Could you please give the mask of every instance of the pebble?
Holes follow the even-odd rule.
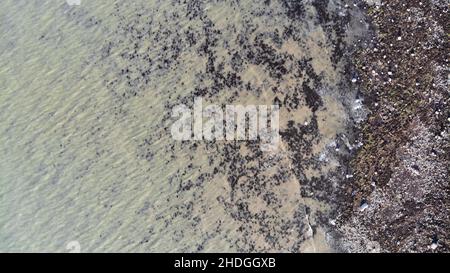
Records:
[[[360,207],[360,211],[362,212],[367,209],[369,205],[367,203],[363,203]]]

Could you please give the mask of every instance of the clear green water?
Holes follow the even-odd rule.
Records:
[[[285,142],[278,153],[258,155],[256,160],[245,161],[243,169],[260,168],[259,191],[254,192],[243,185],[253,184],[256,176],[242,175],[236,188],[231,188],[230,177],[234,175],[223,143],[214,148],[200,142],[194,151],[191,146],[173,141],[170,135],[170,108],[192,95],[196,87],[212,90],[215,78],[205,72],[208,67],[208,54],[214,54],[216,72],[221,65],[223,74],[234,71],[231,61],[234,53],[241,52],[240,37],[246,37],[248,41],[262,40],[283,56],[287,68],[281,80],[273,77],[266,63],[244,63],[237,71],[241,80],[252,85],[251,91],[223,84],[217,93],[206,95],[205,100],[211,103],[237,103],[272,104],[274,98],[289,94],[311,77],[297,72],[298,61],[311,58],[310,65],[323,83],[318,91],[324,103],[315,114],[318,124],[318,136],[309,144],[312,148],[304,158],[316,159],[325,153],[330,158],[318,168],[305,165],[302,174],[305,180],[327,174],[339,166],[336,158],[325,152],[343,129],[348,117],[343,105],[336,97],[342,68],[332,62],[332,39],[318,22],[316,10],[307,1],[302,21],[289,18],[282,4],[275,1],[266,6],[259,1],[232,1],[204,4],[194,7],[175,1],[82,1],[80,6],[68,6],[65,1],[49,0],[41,1],[3,0],[0,5],[0,155],[0,251],[44,251],[67,252],[66,245],[72,241],[78,241],[83,252],[208,251],[228,252],[241,251],[331,251],[326,239],[326,232],[315,220],[317,212],[326,213],[329,206],[313,197],[304,196],[292,163],[294,155]],[[296,110],[281,112],[282,128],[286,129],[289,119],[301,124],[310,123],[313,114],[300,93],[301,104]],[[282,37],[288,26],[294,29],[295,39]],[[238,217],[243,204],[247,204],[250,217]],[[240,155],[255,155],[240,143],[238,149]],[[285,178],[282,184],[273,182],[276,173],[285,173]],[[335,13],[341,8],[335,0],[328,5]],[[210,53],[202,53],[202,45],[209,45]],[[284,91],[279,94],[273,91],[274,86]],[[314,233],[310,225],[316,225]]]

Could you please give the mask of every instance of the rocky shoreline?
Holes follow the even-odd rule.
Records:
[[[341,206],[337,227],[342,236],[337,243],[345,251],[360,252],[448,252],[450,248],[450,191],[448,171],[449,163],[449,112],[448,69],[448,1],[431,0],[427,1],[396,1],[367,1],[366,11],[375,31],[369,47],[359,50],[355,55],[355,64],[357,75],[352,81],[360,84],[365,106],[369,112],[366,121],[357,129],[362,146],[350,162],[351,180],[345,198],[348,206]]]
[[[77,244],[83,252],[227,252],[231,253],[318,252],[449,252],[450,242],[449,154],[448,131],[449,122],[448,63],[448,0],[406,1],[311,0],[161,1],[136,0],[132,1],[82,1],[81,5],[56,4],[52,1],[5,1],[0,12],[5,39],[0,42],[2,69],[0,80],[4,85],[0,102],[0,149],[4,160],[0,162],[0,209],[0,252],[62,252]],[[172,138],[173,109],[180,105],[191,109],[197,97],[206,105],[280,106],[280,144],[277,151],[261,151],[262,140],[236,141],[209,140],[181,141]]]

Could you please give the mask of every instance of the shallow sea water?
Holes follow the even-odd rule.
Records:
[[[351,116],[347,103],[356,97],[356,91],[344,84],[344,61],[335,48],[345,47],[356,39],[345,34],[348,28],[354,28],[355,36],[360,35],[357,17],[358,8],[345,8],[343,1],[329,1],[322,10],[316,1],[238,1],[81,1],[81,6],[68,6],[65,1],[48,1],[2,0],[0,12],[0,154],[0,251],[36,251],[67,252],[66,245],[77,240],[83,252],[207,252],[264,251],[299,252],[334,251],[330,245],[330,235],[323,223],[332,209],[323,192],[324,185],[339,184],[338,138],[344,134]],[[277,152],[261,152],[258,142],[177,142],[170,137],[171,108],[181,103],[192,105],[193,97],[202,97],[206,104],[248,104],[265,105],[280,104],[281,143]]]

